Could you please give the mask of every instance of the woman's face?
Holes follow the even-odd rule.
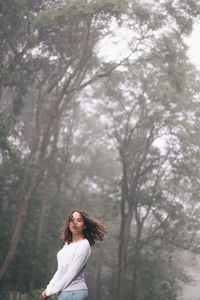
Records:
[[[85,230],[85,225],[82,217],[80,213],[76,211],[72,214],[72,221],[70,221],[70,230],[72,233],[79,234],[83,233],[84,228]]]

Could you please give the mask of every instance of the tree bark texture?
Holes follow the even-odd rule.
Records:
[[[117,299],[120,300],[124,300],[125,298],[125,285],[126,281],[127,261],[127,253],[129,240],[130,232],[131,225],[133,217],[133,208],[130,202],[130,198],[129,196],[127,172],[125,163],[123,163],[123,170],[122,185],[121,206],[121,224],[119,242],[119,247],[118,278],[118,286]],[[128,210],[126,212],[126,206],[128,206]]]

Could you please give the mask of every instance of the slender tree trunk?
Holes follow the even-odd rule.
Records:
[[[43,82],[41,82],[38,93],[36,108],[35,125],[35,138],[33,141],[33,143],[31,151],[26,161],[22,179],[21,182],[19,192],[17,196],[16,207],[15,211],[13,215],[12,226],[14,228],[20,208],[20,202],[23,201],[24,194],[26,185],[28,180],[28,174],[32,164],[33,163],[35,159],[35,155],[38,149],[40,141],[40,131],[41,129],[40,118],[42,110],[42,103],[44,99],[43,100],[42,93],[42,86]]]
[[[48,165],[46,181],[44,190],[42,198],[41,205],[40,216],[37,230],[36,239],[36,251],[38,251],[40,247],[41,241],[42,233],[44,222],[46,209],[47,197],[51,180],[52,174],[53,165],[54,165],[56,151],[58,139],[59,129],[59,122],[61,117],[60,113],[57,118],[56,123],[54,127],[54,137],[51,154],[50,155],[48,161],[49,167]]]
[[[5,100],[9,100],[4,97],[4,93],[7,89],[5,88],[1,82],[0,83],[0,112],[3,112],[4,110],[4,108]],[[2,75],[5,71],[6,67],[6,51],[5,47],[2,47],[1,62],[1,69]]]
[[[102,267],[101,260],[99,259],[96,272],[96,295],[95,299],[97,300],[101,300],[101,281]]]
[[[141,237],[142,233],[143,225],[141,222],[138,224],[137,225],[137,230],[136,241],[134,258],[133,276],[133,290],[132,288],[133,296],[133,300],[137,300],[138,299],[139,281],[139,262],[141,249],[140,244]]]
[[[149,214],[151,207],[151,205],[148,207],[146,212],[143,217],[140,216],[137,205],[136,205],[134,209],[136,222],[137,226],[136,242],[135,249],[135,260],[133,272],[133,300],[137,300],[138,299],[139,281],[139,264],[140,254],[142,249],[141,245],[141,241],[143,230],[144,223]]]
[[[13,292],[9,292],[9,300],[14,300],[13,297]]]
[[[127,254],[129,239],[130,231],[133,215],[133,210],[130,209],[125,216],[121,221],[122,225],[121,226],[122,228],[120,236],[119,245],[119,265],[118,284],[118,292],[117,299],[120,300],[124,300],[125,298],[125,284],[126,280],[127,262]]]
[[[16,295],[16,300],[20,300],[21,296],[21,295],[18,291]]]
[[[28,300],[28,293],[24,293],[22,296],[22,300]]]
[[[122,190],[121,195],[121,211],[120,209],[121,215],[120,237],[119,240],[119,251],[118,272],[118,286],[117,299],[119,300],[123,300],[125,296],[125,286],[127,265],[127,251],[128,247],[129,239],[131,224],[133,216],[133,210],[132,206],[130,202],[129,191],[127,173],[127,167],[124,161],[122,161],[123,174],[122,178],[121,189]],[[121,151],[121,155],[123,159],[123,154]]]
[[[139,272],[137,263],[137,259],[139,259],[139,255],[137,253],[135,256],[135,261],[133,271],[133,287],[132,291],[133,293],[132,297],[134,297],[131,299],[135,300],[139,299],[137,298],[139,285],[138,278],[139,280],[138,276],[139,278]]]

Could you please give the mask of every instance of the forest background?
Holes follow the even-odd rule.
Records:
[[[59,238],[59,231],[67,215],[75,208],[84,210],[104,223],[109,228],[109,235],[105,241],[95,246],[88,266],[87,279],[90,300],[174,300],[181,296],[180,287],[190,279],[184,267],[184,256],[191,252],[194,258],[200,251],[199,185],[200,179],[200,107],[199,72],[188,58],[185,39],[191,34],[194,22],[199,21],[200,3],[195,0],[122,0],[62,0],[58,1],[36,0],[0,0],[0,9],[0,162],[0,299],[18,300],[41,299],[41,294],[56,268],[56,252],[62,245]],[[126,49],[117,56],[111,53],[106,57],[102,54],[109,40],[122,47],[127,31]],[[121,42],[116,42],[120,29],[123,34]]]

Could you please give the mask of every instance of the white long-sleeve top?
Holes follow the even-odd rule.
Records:
[[[57,259],[58,265],[57,270],[53,277],[49,283],[46,289],[46,295],[49,296],[56,294],[62,291],[76,290],[87,289],[87,286],[85,282],[84,275],[84,270],[89,257],[91,252],[91,248],[89,243],[87,239],[83,239],[83,240],[76,242],[68,244],[66,243],[63,247],[57,254]]]

